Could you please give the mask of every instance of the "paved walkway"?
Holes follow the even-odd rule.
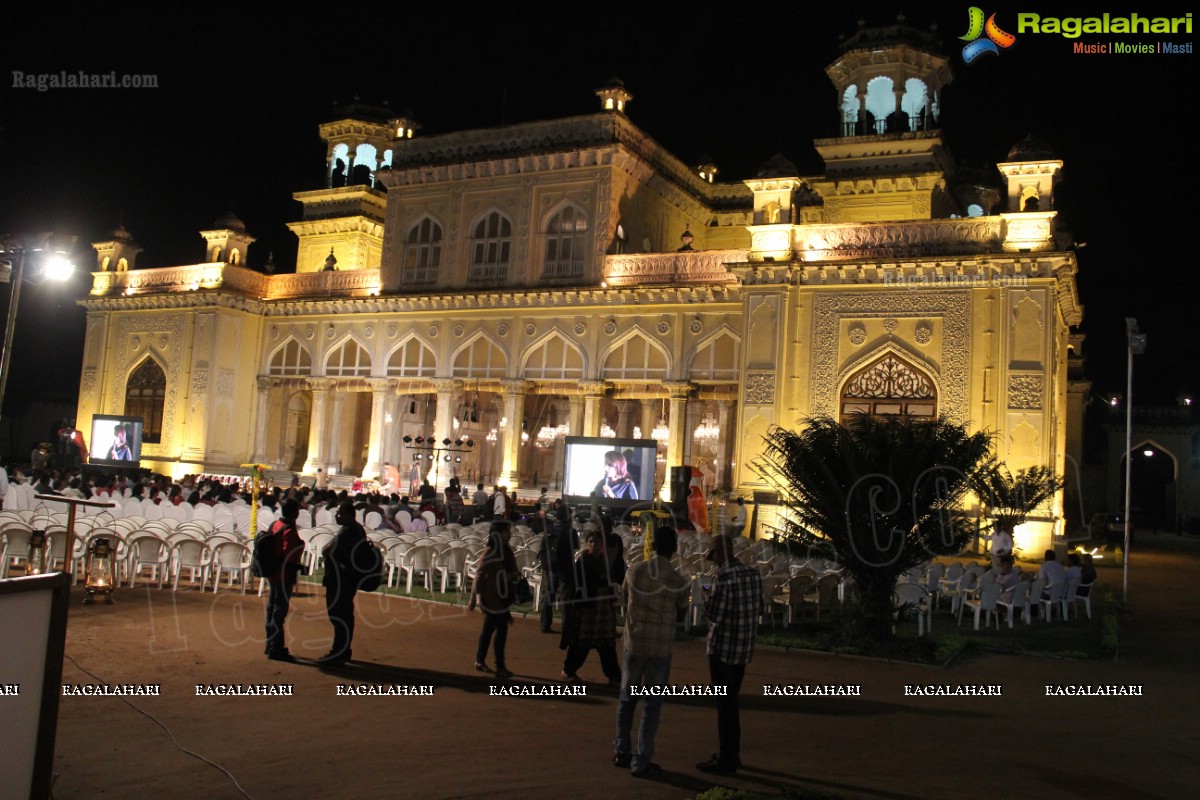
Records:
[[[597,685],[575,698],[491,697],[491,681],[471,668],[480,618],[456,608],[393,598],[361,597],[354,663],[334,671],[266,661],[262,656],[261,624],[265,599],[226,592],[123,590],[115,607],[72,607],[63,683],[159,683],[163,695],[132,702],[167,727],[181,745],[225,767],[252,798],[687,798],[716,784],[776,795],[801,788],[860,798],[1193,798],[1199,784],[1195,687],[1200,648],[1200,541],[1163,535],[1141,537],[1132,569],[1131,614],[1126,618],[1119,661],[1087,662],[990,655],[963,658],[947,669],[826,656],[759,652],[748,672],[742,699],[744,771],[716,781],[693,768],[716,748],[715,711],[703,698],[667,702],[655,759],[666,771],[656,782],[636,781],[610,764],[616,694]],[[218,770],[180,752],[159,725],[114,698],[63,697],[59,711],[55,798],[243,798]],[[528,686],[549,685],[562,667],[557,635],[543,635],[533,619],[519,620],[509,636],[509,665]],[[294,652],[315,657],[328,646],[329,629],[319,594],[298,598],[288,625]],[[676,685],[708,684],[703,643],[678,643],[671,677]],[[196,684],[292,684],[292,697],[197,697]],[[858,697],[765,697],[763,685],[802,684],[861,685]],[[1000,684],[1002,697],[906,697],[905,685]],[[338,697],[338,684],[433,685],[433,697]],[[1045,685],[1141,685],[1141,697],[1047,697]],[[594,654],[580,676],[601,680]],[[1120,585],[1119,570],[1101,570],[1104,585]]]

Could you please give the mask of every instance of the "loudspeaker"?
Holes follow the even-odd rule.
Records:
[[[690,493],[690,484],[692,472],[691,466],[674,466],[670,468],[670,503],[672,510],[683,518],[687,519],[687,499]]]

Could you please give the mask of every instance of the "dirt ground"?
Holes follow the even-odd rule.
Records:
[[[72,605],[62,683],[161,683],[161,696],[131,698],[133,707],[113,697],[61,697],[55,763],[54,798],[71,798],[432,798],[686,798],[717,785],[774,795],[801,789],[862,798],[1192,798],[1200,781],[1195,680],[1200,657],[1200,542],[1166,535],[1141,538],[1144,551],[1132,565],[1131,612],[1124,621],[1120,661],[1091,662],[994,655],[974,655],[945,669],[821,655],[760,651],[749,667],[742,696],[743,772],[713,779],[693,767],[716,749],[716,711],[704,697],[666,702],[655,759],[666,771],[654,781],[636,780],[610,763],[617,694],[605,686],[594,654],[579,673],[589,684],[586,697],[499,697],[488,694],[495,680],[472,669],[480,618],[462,608],[361,594],[353,663],[334,669],[267,661],[262,654],[264,598],[224,590],[218,594],[140,587],[120,591],[115,606]],[[544,635],[532,617],[518,620],[509,637],[509,667],[517,672],[516,685],[556,685],[562,658],[557,635]],[[318,586],[294,603],[287,627],[293,653],[314,658],[325,651],[331,635]],[[677,643],[671,681],[679,686],[708,684],[703,640]],[[219,684],[291,684],[292,697],[196,697],[196,685]],[[766,697],[762,686],[780,684],[861,685],[860,697]],[[1002,697],[905,697],[908,685],[1000,684]],[[1140,685],[1141,697],[1046,697],[1046,684]],[[433,696],[337,696],[338,684],[433,685]],[[1119,570],[1101,570],[1103,584],[1120,585]],[[191,750],[228,771],[244,794],[225,773],[179,749]],[[954,624],[944,613],[935,625]]]

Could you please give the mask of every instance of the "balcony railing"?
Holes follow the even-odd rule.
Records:
[[[853,121],[847,121],[843,123],[842,137],[877,135],[933,130],[938,127],[937,121],[932,115],[924,114],[905,115],[901,114],[892,114],[885,118]]]

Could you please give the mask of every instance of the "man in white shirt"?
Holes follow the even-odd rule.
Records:
[[[1043,599],[1056,599],[1062,595],[1066,585],[1066,570],[1062,564],[1056,561],[1056,554],[1052,548],[1045,551],[1044,562],[1039,568],[1038,577],[1044,580],[1045,589],[1043,593]],[[1054,589],[1053,595],[1051,591],[1052,585]]]
[[[493,497],[493,519],[499,520],[503,520],[507,519],[507,511],[508,499],[506,493],[507,490],[505,486],[498,486]]]
[[[747,516],[744,501],[742,497],[738,497],[732,511],[729,520],[729,535],[737,537],[742,536],[746,523]]]
[[[8,475],[6,469],[2,466],[0,466],[0,508],[4,508],[5,497],[7,494],[9,487]]]

